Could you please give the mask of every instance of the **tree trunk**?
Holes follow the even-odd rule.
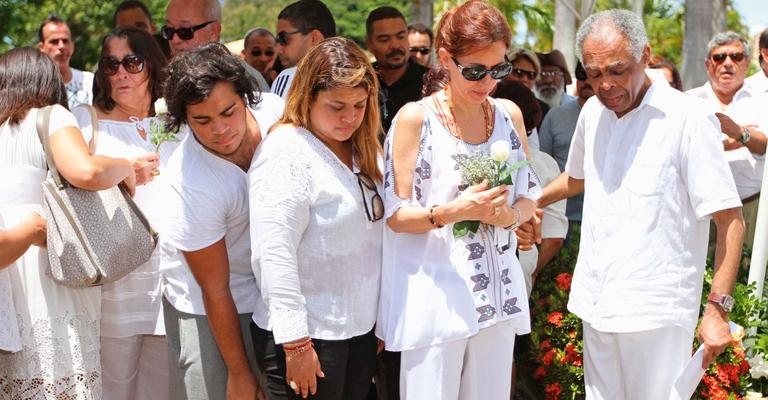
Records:
[[[575,37],[578,19],[575,13],[576,9],[576,0],[555,0],[554,23],[553,49],[557,49],[562,52],[571,71],[575,68],[576,60]]]
[[[433,4],[433,0],[412,0],[411,5],[412,17],[409,23],[413,23],[420,22],[431,29],[433,29],[434,21],[433,11],[434,7]]]
[[[707,55],[707,43],[717,33],[725,30],[725,0],[685,0],[685,31],[683,45],[683,60],[680,70],[685,90],[704,84],[708,79],[704,62]]]

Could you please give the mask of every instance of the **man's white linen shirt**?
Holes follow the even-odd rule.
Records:
[[[325,340],[343,340],[368,333],[376,321],[381,269],[383,218],[373,223],[368,220],[365,207],[372,213],[371,199],[374,193],[358,183],[357,167],[350,171],[323,142],[307,130],[285,125],[273,130],[256,152],[249,172],[252,267],[268,309],[258,308],[253,315],[254,322],[261,328],[272,330],[276,343],[283,343],[306,337]]]
[[[182,251],[198,251],[225,238],[230,274],[230,291],[239,314],[251,313],[260,305],[261,299],[250,265],[251,255],[249,225],[248,181],[246,172],[236,165],[214,154],[202,146],[190,131],[171,157],[166,168],[160,172],[167,180],[169,187],[165,197],[168,212],[165,232],[161,239],[161,273],[163,277],[163,294],[172,306],[181,312],[198,315],[206,315],[201,289],[191,272]],[[262,100],[253,108],[248,108],[258,123],[263,138],[283,112],[283,100],[271,93],[261,93]]]
[[[759,69],[756,73],[749,77],[745,79],[745,84],[760,93],[768,93],[768,77],[762,69]]]
[[[685,93],[704,99],[710,113],[721,112],[727,115],[740,125],[756,125],[761,131],[765,132],[767,128],[765,107],[768,102],[768,95],[757,91],[745,84],[736,93],[725,111],[721,110],[720,103],[709,82],[702,86],[690,90]],[[733,176],[740,198],[744,199],[760,192],[765,160],[765,156],[752,153],[744,146],[736,149],[725,151],[725,156]],[[722,133],[722,139],[728,138],[726,134]]]
[[[639,106],[619,119],[613,111],[604,107],[595,96],[586,103],[579,117],[565,170],[570,177],[584,180],[585,196],[580,248],[568,308],[600,332],[633,332],[678,325],[692,333],[698,320],[707,245],[710,214],[741,205],[724,156],[716,121],[703,113],[700,102],[672,88],[651,84]]]

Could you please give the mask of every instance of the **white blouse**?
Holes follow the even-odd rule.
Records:
[[[161,281],[159,271],[160,255],[158,246],[148,261],[120,280],[102,286],[102,308],[101,335],[108,337],[125,337],[141,334],[165,335],[161,302]],[[149,125],[154,118],[146,118],[139,121],[131,122],[108,120],[98,120],[99,133],[96,145],[96,154],[129,159],[155,152],[155,147],[151,142]],[[179,142],[164,142],[159,149],[161,174],[145,185],[137,186],[134,199],[153,227],[161,236],[165,230],[162,225],[162,216],[168,212],[168,203],[163,200],[162,192],[167,185],[163,172],[171,155],[179,146]],[[89,139],[93,136],[92,118],[85,107],[76,107],[73,112],[85,137]],[[176,136],[180,140],[186,135],[186,131],[182,130]],[[139,127],[147,133],[146,138],[142,138],[138,131]]]
[[[270,134],[257,151],[249,172],[251,229],[252,267],[267,307],[254,312],[253,320],[259,327],[273,330],[276,343],[283,343],[305,337],[328,340],[341,340],[364,334],[372,329],[376,319],[381,263],[381,244],[383,220],[368,222],[363,201],[369,202],[374,193],[360,186],[354,171],[345,166],[326,146],[307,130],[283,125]]]

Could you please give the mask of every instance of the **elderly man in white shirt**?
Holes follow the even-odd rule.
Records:
[[[695,100],[669,87],[653,84],[644,71],[651,54],[642,20],[630,11],[610,10],[590,16],[577,33],[577,49],[596,96],[587,101],[579,118],[564,173],[544,189],[540,206],[585,191],[581,243],[568,308],[583,320],[586,399],[668,400],[674,380],[690,357],[704,275],[709,218],[717,224],[717,250],[712,290],[698,331],[705,348],[704,366],[710,363],[730,342],[727,313],[732,305],[731,293],[738,266],[743,229],[739,199],[732,178],[727,169],[715,121],[704,114]]]
[[[749,65],[750,53],[747,41],[736,32],[722,32],[715,35],[708,44],[708,55],[705,61],[709,81],[700,87],[689,90],[688,94],[704,99],[710,112],[719,119],[725,152],[738,192],[744,206],[743,212],[746,223],[745,243],[751,246],[754,233],[759,195],[762,180],[767,139],[765,134],[766,120],[764,111],[768,95],[746,84],[745,79]]]

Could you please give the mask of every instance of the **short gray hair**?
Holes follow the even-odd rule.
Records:
[[[749,43],[744,37],[737,33],[732,31],[727,31],[718,33],[708,42],[707,47],[707,58],[709,58],[714,50],[719,47],[735,42],[739,42],[741,44],[743,52],[748,60],[750,59],[751,53],[749,50]]]
[[[585,20],[579,29],[576,35],[576,44],[577,56],[583,63],[583,44],[587,37],[599,28],[608,25],[613,27],[627,39],[629,43],[629,49],[636,61],[640,61],[644,49],[648,44],[648,39],[642,18],[638,14],[627,10],[613,9],[600,12],[592,15]]]

